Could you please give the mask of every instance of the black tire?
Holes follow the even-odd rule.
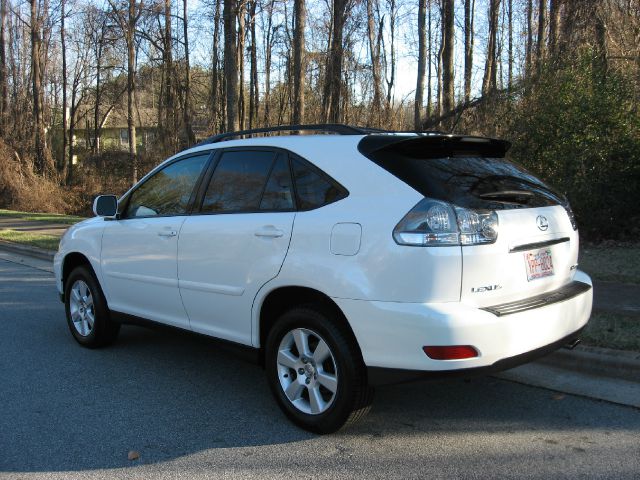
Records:
[[[111,321],[110,316],[105,297],[95,276],[90,267],[82,265],[75,268],[68,277],[65,284],[65,309],[68,327],[76,341],[83,346],[89,348],[99,348],[113,343],[117,338],[120,328],[120,324]],[[82,284],[76,282],[83,282],[87,287],[93,301],[93,306],[86,309],[92,314],[94,319],[92,328],[83,335],[74,324],[71,313],[71,298],[74,285],[81,286]]]
[[[367,385],[367,373],[358,347],[352,335],[332,313],[310,306],[302,306],[288,311],[279,318],[269,333],[266,343],[265,359],[268,382],[279,406],[292,422],[309,431],[323,434],[335,432],[344,426],[353,424],[368,413],[373,397],[373,389]],[[302,329],[317,333],[327,344],[331,352],[331,363],[336,366],[337,388],[329,407],[321,413],[312,414],[303,412],[289,400],[281,383],[280,375],[287,376],[278,366],[278,351],[285,336],[297,329]],[[291,378],[298,377],[295,369],[291,369]],[[304,382],[305,376],[299,375]]]

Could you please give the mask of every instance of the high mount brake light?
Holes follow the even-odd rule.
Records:
[[[496,241],[498,234],[498,217],[494,211],[480,211],[461,208],[439,200],[424,198],[410,211],[404,217],[393,230],[393,238],[399,245],[420,246],[444,246],[488,244]]]

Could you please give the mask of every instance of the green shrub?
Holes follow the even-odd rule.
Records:
[[[640,114],[638,110],[638,92],[633,80],[613,70],[604,73],[590,55],[584,55],[573,64],[558,68],[548,67],[540,76],[534,86],[512,105],[506,134],[513,143],[511,158],[521,163],[567,195],[576,214],[581,232],[591,240],[632,238],[640,233],[640,150]]]

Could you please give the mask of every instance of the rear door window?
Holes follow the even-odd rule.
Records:
[[[292,157],[292,168],[294,177],[298,207],[299,210],[311,210],[337,201],[347,196],[346,190],[336,182],[316,168],[298,158]]]

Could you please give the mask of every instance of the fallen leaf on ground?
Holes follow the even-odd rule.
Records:
[[[138,451],[132,450],[128,452],[128,460],[132,460],[131,461],[139,459],[140,455],[140,454]]]

